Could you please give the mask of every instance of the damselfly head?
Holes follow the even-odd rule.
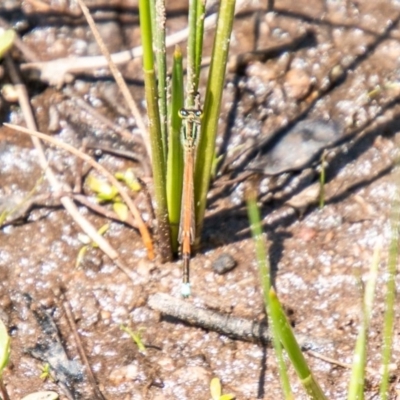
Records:
[[[202,116],[203,116],[203,112],[202,110],[198,108],[194,109],[189,109],[183,108],[179,110],[179,116],[183,119],[188,120],[188,119],[192,120],[196,122],[200,120],[201,120]]]

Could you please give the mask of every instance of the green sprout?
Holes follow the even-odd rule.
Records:
[[[5,386],[3,380],[3,373],[9,362],[10,356],[10,338],[8,334],[7,329],[3,322],[0,319],[0,391],[4,400],[10,400]]]
[[[115,178],[125,183],[133,192],[137,192],[141,190],[141,186],[137,178],[136,177],[132,168],[130,168],[123,172],[118,172],[115,174]]]
[[[326,152],[325,149],[321,157],[321,161],[320,180],[320,185],[319,204],[319,208],[323,208],[325,204],[325,193],[326,173]]]
[[[52,375],[51,376],[50,365],[49,363],[45,363],[41,368],[41,370],[40,379],[44,380],[44,381],[48,379],[49,380],[54,381],[54,379]]]
[[[4,31],[0,34],[0,58],[1,58],[9,51],[13,44],[16,36],[16,35],[15,31],[11,30],[12,29]]]
[[[222,394],[222,386],[220,380],[220,379],[215,377],[211,380],[210,385],[210,389],[212,400],[231,400],[235,399],[235,395],[231,394]]]
[[[79,250],[75,265],[75,269],[76,268],[81,264],[84,257],[89,248],[97,248],[98,244],[94,242],[92,242],[88,239],[86,235],[82,235],[81,234],[80,239],[84,244],[80,250]],[[109,228],[110,226],[109,224],[105,224],[97,231],[100,235],[104,235]]]
[[[99,203],[104,202],[111,201],[115,200],[118,196],[118,190],[113,186],[103,181],[98,179],[93,176],[88,176],[87,183],[89,187],[92,191],[96,193],[96,198]]]
[[[146,353],[146,348],[142,340],[141,336],[141,332],[134,332],[128,327],[121,324],[120,327],[121,330],[128,334],[137,346],[140,352],[144,354]]]
[[[7,208],[0,213],[0,227],[3,225],[7,218],[8,217],[16,212],[25,206],[28,202],[32,200],[33,197],[38,190],[44,178],[44,175],[42,174],[28,194],[22,199],[22,201],[17,204],[13,207],[11,208]]]
[[[122,221],[126,221],[129,215],[128,208],[121,198],[116,188],[108,183],[98,179],[93,176],[89,176],[87,183],[89,187],[92,191],[96,193],[96,200],[100,203],[104,203],[111,202],[114,211],[118,217]],[[117,172],[115,175],[116,179],[122,181],[134,192],[138,192],[141,188],[140,184],[134,174],[133,169],[129,169],[124,172]]]

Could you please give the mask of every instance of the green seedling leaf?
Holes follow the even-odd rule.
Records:
[[[10,103],[14,103],[18,102],[18,91],[15,85],[11,84],[5,84],[2,86],[1,93],[2,95],[5,100]]]
[[[396,82],[396,81],[394,82],[389,82],[385,84],[384,85],[384,89],[398,89],[400,86],[400,82]]]
[[[10,83],[6,83],[1,89],[1,93],[5,100],[6,100],[10,103],[17,103],[18,101],[18,91],[15,86]]]
[[[304,388],[311,399],[326,400],[327,399],[318,383],[315,379],[307,363],[299,345],[296,340],[290,324],[286,316],[281,304],[273,287],[271,287],[269,291],[269,309],[271,316],[271,320],[276,333],[288,355],[291,362]]]
[[[10,355],[10,338],[8,334],[7,329],[3,322],[0,319],[0,377],[8,364]]]
[[[110,226],[109,224],[105,224],[97,231],[100,235],[104,235],[106,233]],[[94,242],[93,241],[90,245],[94,248],[98,248],[98,244]]]
[[[0,225],[1,227],[4,223],[9,214],[7,210],[4,210],[0,215]]]
[[[223,159],[224,155],[223,156],[222,154],[217,157],[218,156],[215,156],[212,163],[211,171],[211,175],[214,179],[215,178],[217,171],[218,164],[219,164],[222,159]]]
[[[7,218],[9,216],[15,212],[22,208],[31,200],[35,193],[38,189],[40,185],[43,181],[44,176],[42,173],[42,175],[35,184],[34,186],[28,194],[23,198],[21,202],[10,208],[7,208],[1,212],[0,217],[0,226],[2,226]]]
[[[0,37],[0,58],[2,58],[12,46],[14,42],[16,35],[15,31],[11,30],[7,30],[1,34]]]
[[[82,261],[88,249],[89,245],[85,245],[79,250],[75,265],[75,268],[78,268]]]
[[[225,394],[221,396],[220,396],[219,400],[231,400],[235,399],[235,395],[231,394]]]
[[[120,325],[120,329],[129,335],[138,347],[139,351],[142,353],[146,353],[146,348],[142,340],[140,332],[134,332],[129,328],[123,325]]]
[[[90,189],[97,194],[97,199],[101,201],[111,201],[115,199],[115,198],[118,194],[118,190],[114,187],[110,185],[106,182],[100,180],[92,176],[89,176],[88,180],[87,178],[87,183]]]
[[[86,235],[81,235],[79,238],[85,245],[79,250],[75,265],[76,269],[81,263],[89,247],[96,248],[98,247],[98,243],[93,242],[92,243]],[[110,226],[109,224],[105,224],[97,231],[100,235],[104,235],[109,228]]]
[[[132,168],[128,168],[125,172],[119,172],[115,174],[116,179],[117,179],[125,183],[133,192],[137,192],[141,190],[141,186],[139,182],[136,177]]]
[[[38,392],[32,393],[26,396],[22,399],[20,400],[55,400],[59,399],[59,397],[57,393],[52,391],[42,391]]]
[[[210,383],[210,388],[211,396],[213,400],[219,400],[221,396],[222,390],[221,382],[220,382],[219,378],[213,378]]]
[[[369,99],[373,99],[375,98],[382,93],[382,89],[378,84],[376,87],[367,93],[367,95]]]
[[[126,220],[128,217],[128,207],[123,203],[119,202],[115,202],[114,204],[113,202],[113,209],[118,216],[121,220],[122,221],[126,221]]]
[[[41,370],[40,379],[45,380],[47,380],[48,379],[53,381],[54,380],[51,374],[50,368],[50,364],[49,363],[45,363],[42,367]]]
[[[347,399],[351,400],[355,399],[364,400],[365,372],[368,344],[368,334],[373,307],[376,284],[378,277],[379,264],[381,260],[382,244],[382,239],[379,240],[375,247],[368,280],[365,286],[363,308],[363,317],[360,326],[353,357],[352,375],[350,380]]]
[[[320,189],[319,202],[319,206],[322,210],[325,204],[325,193],[326,173],[326,161],[325,163],[326,157],[326,152],[325,149],[321,157],[321,163],[320,182]]]
[[[210,389],[212,400],[231,400],[235,399],[235,395],[231,394],[222,394],[222,386],[219,378],[213,378],[210,383]]]

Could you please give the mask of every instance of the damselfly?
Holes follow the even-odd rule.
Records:
[[[183,273],[182,294],[185,298],[190,295],[189,271],[191,252],[191,246],[195,239],[195,222],[194,199],[194,186],[193,182],[194,174],[194,163],[196,155],[196,148],[201,126],[202,111],[200,108],[186,109],[184,108],[180,110],[179,114],[182,119],[182,143],[184,151],[184,166],[183,185],[181,207],[181,213],[179,235],[178,239],[181,246],[181,251],[183,262]]]

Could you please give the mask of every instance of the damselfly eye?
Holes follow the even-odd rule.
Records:
[[[187,110],[182,108],[182,109],[179,110],[179,116],[182,118],[188,117],[189,114]]]
[[[195,116],[199,118],[202,117],[203,113],[201,110],[196,110],[195,112]]]

